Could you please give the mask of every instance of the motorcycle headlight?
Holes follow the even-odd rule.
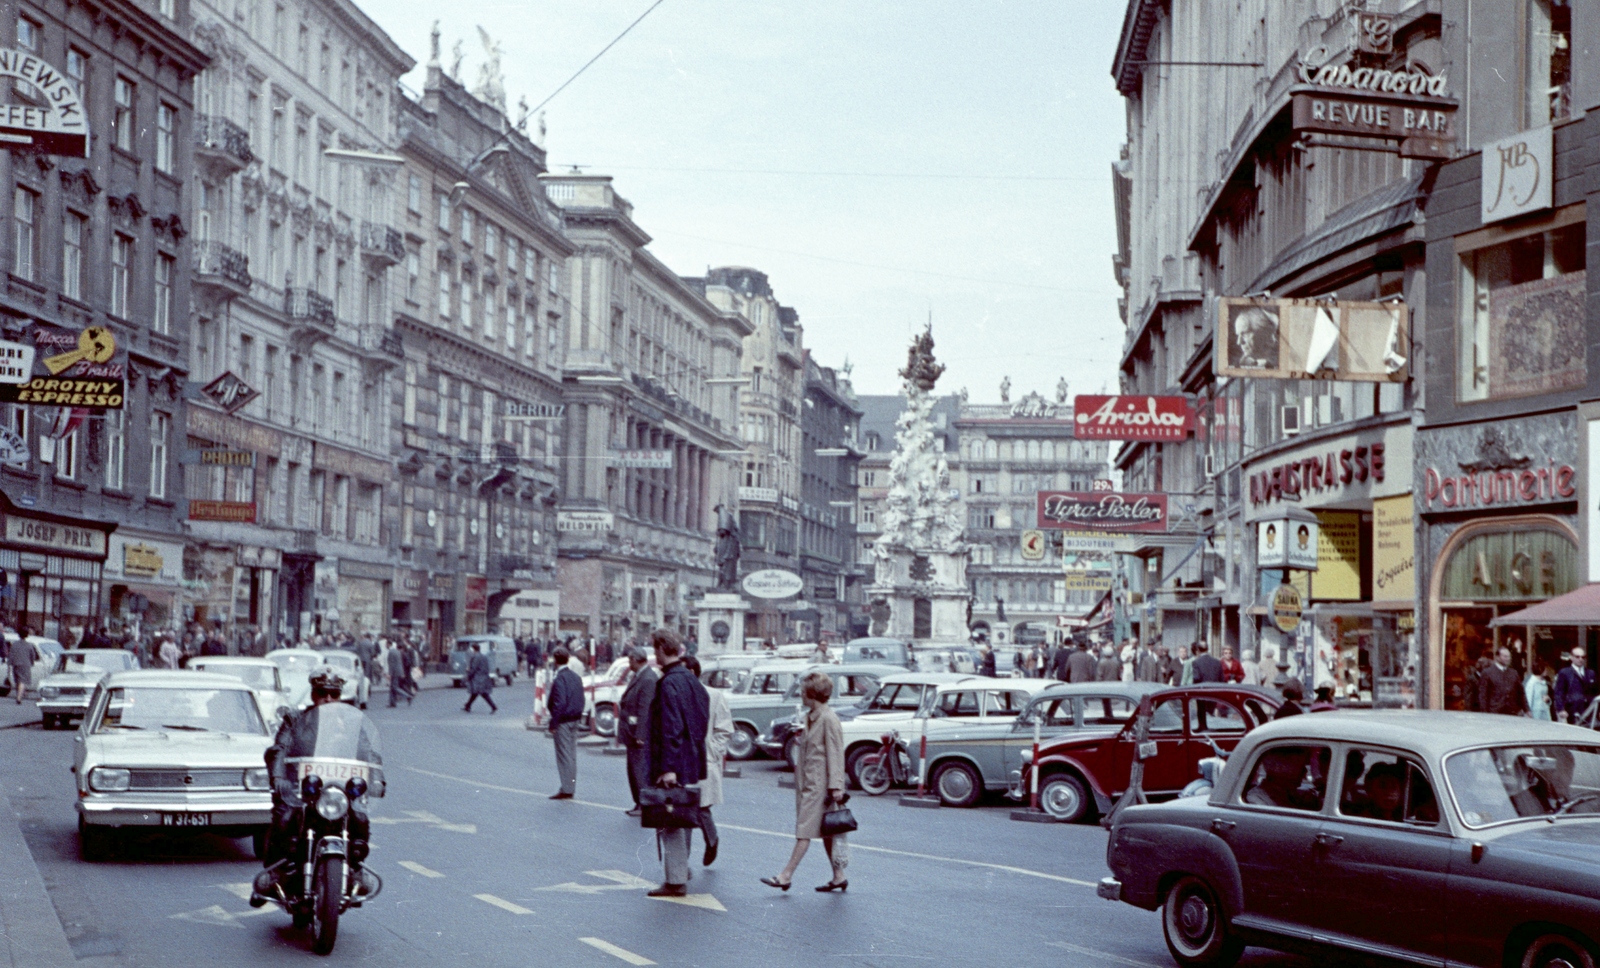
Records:
[[[59,697],[60,693],[60,689],[55,686],[42,686],[39,691],[40,698],[47,699],[55,699]]]
[[[96,767],[89,772],[89,784],[91,789],[100,792],[126,792],[129,788],[131,776],[130,770],[119,768]]]
[[[271,789],[270,777],[266,767],[245,770],[243,779],[245,789],[252,791],[265,791]]]
[[[316,802],[316,810],[325,820],[334,821],[341,819],[348,812],[349,800],[345,793],[336,787],[330,787],[323,790]]]

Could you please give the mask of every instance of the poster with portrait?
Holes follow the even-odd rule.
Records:
[[[1214,369],[1221,376],[1279,379],[1333,379],[1363,382],[1404,382],[1408,377],[1411,350],[1409,310],[1403,301],[1358,302],[1330,299],[1217,298]]]

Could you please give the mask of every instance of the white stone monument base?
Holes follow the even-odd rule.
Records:
[[[739,595],[730,593],[707,593],[696,604],[698,615],[697,634],[700,656],[713,655],[725,652],[739,652],[744,650],[745,617],[752,606]],[[726,623],[728,631],[725,641],[718,643],[713,633],[713,626],[718,622]]]

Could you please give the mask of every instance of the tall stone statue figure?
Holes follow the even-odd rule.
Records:
[[[718,504],[714,510],[718,517],[717,538],[714,551],[717,568],[717,591],[737,592],[739,564],[741,551],[740,534],[734,514],[724,505]]]
[[[1063,376],[1057,384],[1055,397],[1057,404],[1066,404],[1069,392],[1069,387],[1066,380]]]
[[[485,62],[479,67],[479,83],[472,93],[481,100],[499,110],[503,115],[506,111],[506,96],[501,63],[503,52],[502,45],[492,37],[479,25],[477,28],[485,54]]]
[[[428,64],[431,66],[437,66],[440,62],[440,20],[434,20],[430,36],[430,58]]]
[[[1000,402],[1003,404],[1010,403],[1009,399],[1011,387],[1011,383],[1009,376],[1005,376],[1000,385]]]

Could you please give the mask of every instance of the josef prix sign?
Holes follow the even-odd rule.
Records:
[[[1373,442],[1329,451],[1323,454],[1285,462],[1250,474],[1248,480],[1249,499],[1253,505],[1276,501],[1300,501],[1302,497],[1343,488],[1353,483],[1363,484],[1370,480],[1376,483],[1384,483],[1386,468],[1386,448],[1382,442]]]
[[[1038,523],[1041,528],[1120,533],[1136,532],[1147,533],[1168,531],[1168,501],[1165,493],[1124,493],[1039,491],[1038,496]]]
[[[1129,396],[1077,395],[1074,402],[1074,435],[1079,439],[1096,439],[1142,441],[1184,440],[1193,426],[1192,411],[1186,398],[1179,396]]]

